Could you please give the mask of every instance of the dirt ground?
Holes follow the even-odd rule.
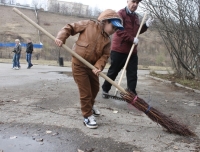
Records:
[[[199,138],[200,134],[200,94],[152,79],[145,76],[150,72],[147,70],[139,70],[137,90],[139,96],[155,108],[168,115],[181,121],[186,124],[196,133],[197,137],[185,137],[168,133],[165,129],[153,122],[144,114],[129,106],[124,102],[111,99],[102,99],[100,90],[95,103],[101,112],[101,116],[97,118],[98,128],[93,130],[86,128],[83,124],[83,119],[80,112],[79,95],[77,87],[71,74],[71,68],[63,67],[38,65],[34,65],[32,69],[26,69],[26,65],[22,64],[21,70],[11,70],[11,64],[0,63],[0,152],[19,152],[23,151],[34,152],[42,152],[46,151],[51,152],[75,152],[79,151],[90,152],[165,152],[200,152],[200,142]],[[126,89],[126,83],[125,78],[121,85]],[[110,94],[114,93],[115,88],[112,88]],[[104,79],[100,78],[101,85]]]

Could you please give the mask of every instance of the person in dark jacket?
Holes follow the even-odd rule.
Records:
[[[17,39],[16,38],[15,43],[16,44],[13,51],[14,52],[13,61],[13,69],[18,70],[20,69],[20,62],[19,62],[21,54],[21,46],[20,41],[21,40]]]
[[[33,45],[31,39],[27,39],[27,43],[26,54],[26,59],[28,63],[28,65],[27,69],[29,69],[34,65],[31,63],[31,59],[33,50]]]
[[[123,19],[124,30],[123,31],[119,31],[119,30],[115,33],[114,34],[112,39],[111,54],[110,56],[111,60],[111,66],[110,66],[108,71],[107,76],[113,80],[115,80],[118,74],[125,64],[129,53],[134,42],[135,46],[135,49],[134,47],[133,53],[130,59],[126,69],[127,85],[128,89],[130,89],[133,93],[138,94],[136,93],[137,77],[138,58],[137,53],[137,45],[139,41],[136,37],[140,24],[138,15],[135,12],[137,8],[139,3],[142,0],[128,0],[127,2],[127,6],[123,9],[122,9],[118,12],[119,16]],[[112,86],[108,81],[104,81],[103,85],[102,86],[103,92],[102,97],[104,98],[108,98],[108,96],[107,95]],[[145,32],[152,23],[153,19],[149,18],[144,25],[143,24],[141,30],[140,34]]]

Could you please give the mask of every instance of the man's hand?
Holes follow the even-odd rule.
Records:
[[[62,46],[63,42],[60,40],[59,39],[55,39],[55,44],[60,47]]]
[[[139,40],[136,36],[133,41],[133,42],[136,46],[139,42]]]
[[[100,71],[102,70],[94,69],[92,70],[95,75],[99,76],[99,72],[102,72]]]
[[[146,22],[146,26],[149,28],[152,24],[154,20],[153,18],[149,18]]]

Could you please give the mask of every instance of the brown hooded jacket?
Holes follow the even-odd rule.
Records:
[[[103,29],[103,25],[102,21],[115,18],[122,20],[116,12],[112,10],[108,9],[101,13],[99,17],[98,16],[98,21],[90,20],[85,20],[70,24],[65,25],[59,32],[56,38],[60,40],[64,43],[69,36],[72,35],[72,36],[78,33],[80,33],[78,39],[75,43],[73,47],[73,49],[76,53],[96,67],[98,69],[103,70],[105,66],[110,54],[110,50],[111,42],[109,36],[105,33]],[[73,56],[72,61],[73,63],[78,65],[85,66],[84,64],[74,57]]]

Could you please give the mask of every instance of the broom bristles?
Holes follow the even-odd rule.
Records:
[[[125,102],[127,102],[132,105],[139,110],[143,112],[153,121],[157,123],[163,127],[168,130],[168,132],[181,135],[184,136],[196,136],[194,132],[190,131],[188,127],[185,125],[169,117],[152,107],[142,99],[138,97],[133,93],[131,91],[127,90],[126,93],[127,94],[121,93],[121,97],[127,101]]]

